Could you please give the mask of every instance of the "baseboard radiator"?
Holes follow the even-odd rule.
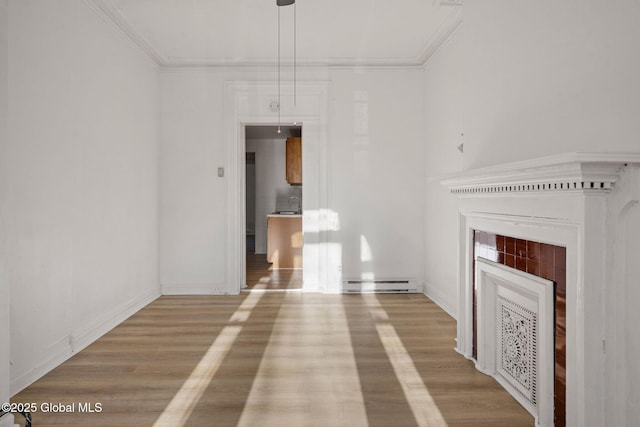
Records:
[[[347,294],[370,293],[417,293],[417,286],[416,281],[404,279],[395,279],[393,280],[346,280],[342,282],[341,292]]]

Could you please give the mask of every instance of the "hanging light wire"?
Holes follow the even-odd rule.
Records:
[[[278,31],[277,35],[278,47],[277,72],[278,86],[278,128],[277,133],[281,134],[281,20],[280,7],[293,4],[294,8],[293,37],[294,50],[293,55],[293,63],[294,85],[293,91],[294,101],[294,106],[297,105],[297,10],[295,0],[276,0],[278,12]]]
[[[277,7],[278,11],[278,32],[277,36],[278,46],[277,74],[278,82],[278,126],[277,133],[280,134],[281,132],[281,86],[280,88],[281,82],[281,73],[280,69],[281,67],[280,58],[281,54],[280,49],[280,26],[281,28],[280,21],[280,7]]]
[[[297,104],[297,13],[296,4],[294,1],[294,35],[293,39],[294,45],[294,62],[293,66],[294,76],[294,106],[298,105]]]

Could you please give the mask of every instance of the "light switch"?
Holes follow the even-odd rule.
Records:
[[[224,177],[224,167],[218,167],[218,177]]]

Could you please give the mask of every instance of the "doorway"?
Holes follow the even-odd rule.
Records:
[[[279,126],[277,125],[245,125],[245,224],[246,236],[245,267],[246,286],[248,290],[258,290],[283,291],[302,290],[302,254],[303,250],[302,229],[302,210],[303,184],[301,178],[301,151],[293,148],[301,149],[302,126],[292,124]],[[289,172],[293,167],[298,169],[299,178],[295,178]]]
[[[338,292],[340,280],[340,258],[335,255],[335,246],[330,242],[332,230],[336,229],[335,213],[328,209],[328,184],[327,173],[329,169],[328,144],[329,83],[325,81],[306,81],[297,85],[298,106],[293,106],[294,85],[286,83],[282,85],[281,123],[291,123],[304,120],[303,178],[304,182],[303,223],[304,244],[303,249],[303,288],[305,292]],[[229,166],[225,174],[227,190],[226,288],[224,293],[238,295],[246,283],[246,269],[244,264],[246,260],[245,205],[245,126],[255,124],[273,125],[276,116],[269,106],[277,99],[278,87],[275,82],[234,81],[225,83],[226,162]]]

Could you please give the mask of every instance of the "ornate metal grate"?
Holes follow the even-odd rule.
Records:
[[[536,386],[537,382],[537,314],[512,301],[500,296],[496,308],[496,321],[498,370],[506,380],[510,382],[532,405],[537,406]]]

